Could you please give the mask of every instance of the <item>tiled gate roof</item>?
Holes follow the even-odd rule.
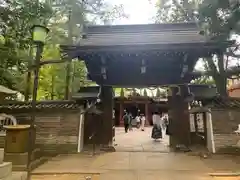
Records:
[[[159,24],[137,25],[122,25],[108,26],[106,25],[102,26],[96,25],[98,26],[89,26],[85,29],[86,39],[81,40],[80,46],[102,46],[121,45],[125,45],[156,44],[165,44],[197,43],[201,42],[204,43],[208,41],[204,36],[199,33],[200,31],[196,24],[197,23],[177,23],[175,24]]]
[[[226,98],[216,98],[212,99],[210,103],[206,106],[208,106],[212,108],[229,109],[235,109],[240,108],[240,98],[233,98],[230,97]]]
[[[215,96],[216,97],[208,98],[207,98],[200,100],[202,102],[202,106],[200,107],[204,108],[219,109],[240,109],[240,98],[225,97]],[[199,107],[197,104],[196,107]]]

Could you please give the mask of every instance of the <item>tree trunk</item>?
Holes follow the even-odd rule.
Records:
[[[224,97],[228,96],[227,89],[227,78],[224,66],[224,60],[223,55],[224,54],[220,53],[218,55],[218,69],[213,60],[213,58],[207,58],[205,59],[208,65],[208,67],[211,73],[211,75],[214,80],[216,85],[217,91],[218,92],[220,96],[224,96]]]
[[[70,86],[71,80],[71,61],[68,61],[66,67],[66,81],[65,94],[65,98],[67,101],[70,97],[70,92],[71,90],[70,91],[71,84]],[[73,36],[72,21],[71,19],[72,15],[72,11],[70,7],[69,11],[68,24],[68,37],[69,45],[72,45],[73,43]]]
[[[66,79],[65,94],[65,100],[68,100],[70,97],[70,86],[71,72],[71,62],[68,62],[66,66]]]
[[[216,82],[216,87],[219,94],[219,95],[224,97],[228,96],[227,89],[227,82],[226,78],[223,77],[219,75],[219,76],[214,78],[215,84]]]
[[[54,93],[55,79],[54,75],[52,75],[52,80],[51,78],[52,83],[51,88],[51,100],[54,100],[54,95],[55,97]]]
[[[72,70],[71,83],[71,89],[73,93],[74,93],[76,89],[75,88],[75,83],[74,82],[75,78],[75,74],[76,68],[75,63],[72,63]],[[79,87],[78,86],[78,88],[79,88]]]
[[[31,87],[30,89],[31,85],[31,72],[29,69],[26,76],[26,86],[25,93],[24,98],[25,96],[25,101],[29,101],[30,91]]]
[[[224,60],[223,53],[219,53],[218,56],[218,64],[219,72],[217,76],[215,77],[215,81],[218,92],[221,96],[226,96],[228,95],[227,90],[227,78],[224,66]]]
[[[31,88],[31,73],[30,68],[32,63],[29,62],[32,62],[33,58],[32,53],[33,55],[33,49],[31,45],[29,48],[28,56],[29,58],[28,67],[28,71],[26,77],[26,82],[25,91],[24,98],[25,96],[25,101],[29,101],[30,92]]]

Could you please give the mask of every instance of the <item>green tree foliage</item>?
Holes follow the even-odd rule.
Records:
[[[240,21],[240,14],[239,1],[235,0],[228,1],[226,0],[179,0],[159,0],[157,4],[158,11],[156,18],[156,22],[186,22],[197,21],[202,29],[203,35],[209,38],[213,38],[220,42],[228,40],[232,34],[239,34]],[[219,93],[222,95],[226,95],[226,87],[227,79],[226,72],[229,62],[229,58],[224,58],[230,55],[225,52],[222,54],[218,55],[211,58],[204,59],[206,63],[206,70],[209,71],[215,82]],[[230,51],[232,56],[234,56],[234,52]]]
[[[72,1],[66,0],[56,0],[52,1],[52,5],[55,12],[54,22],[50,24],[54,27],[57,27],[58,31],[65,32],[67,35],[66,40],[62,43],[71,45],[75,44],[79,44],[82,35],[82,31],[83,27],[87,24],[94,24],[102,21],[103,23],[110,22],[117,18],[123,17],[125,16],[122,5],[112,7],[106,4],[104,0],[70,0]],[[71,73],[73,70],[72,64],[70,62],[66,64],[66,78],[65,95],[65,99],[69,99],[70,94],[73,89],[71,88],[71,84],[74,79]]]
[[[49,24],[51,28],[55,30],[55,32],[52,31],[51,37],[55,37],[51,40],[55,43],[74,45],[78,44],[81,40],[83,26],[89,24],[94,24],[102,21],[103,23],[107,20],[111,21],[116,18],[125,17],[122,5],[116,6],[110,6],[103,1],[95,0],[88,1],[78,0],[66,1],[68,0],[55,0],[57,1],[52,1],[52,5],[55,15],[52,19],[52,22]],[[83,62],[79,62],[75,61],[71,63],[70,60],[65,66],[65,83],[60,84],[62,85],[65,84],[65,88],[61,87],[61,91],[65,90],[65,99],[69,99],[70,94],[76,92],[80,85],[85,85],[89,83],[86,80],[86,68]],[[63,77],[60,79],[64,79]]]
[[[21,91],[25,88],[19,86],[19,82],[23,81],[23,74],[26,70],[27,66],[27,52],[31,41],[30,30],[33,24],[37,20],[41,20],[48,21],[51,16],[51,8],[45,3],[40,3],[36,0],[29,1],[27,0],[17,0],[13,1],[1,0],[0,3],[0,10],[1,14],[0,19],[0,32],[5,38],[6,42],[4,45],[0,45],[1,62],[0,65],[0,82],[1,84],[13,89],[17,89]]]
[[[191,82],[191,84],[200,84],[211,85],[215,85],[215,83],[213,79],[208,77],[209,76],[203,76],[201,77],[196,79]]]
[[[111,6],[103,0],[47,0],[43,1],[35,0],[18,0],[12,1],[4,0],[0,0],[0,34],[4,35],[6,39],[6,44],[4,45],[0,44],[0,55],[1,60],[0,67],[0,83],[10,88],[16,89],[22,92],[32,92],[29,89],[31,75],[29,72],[27,80],[24,80],[29,68],[32,63],[35,53],[29,53],[29,49],[33,49],[31,42],[31,27],[36,23],[40,23],[48,26],[50,30],[48,42],[45,46],[42,61],[50,60],[56,62],[56,60],[63,62],[51,64],[47,63],[41,67],[40,73],[39,90],[38,95],[39,99],[63,99],[65,90],[66,76],[69,82],[67,86],[72,89],[73,92],[77,91],[80,86],[90,84],[86,79],[86,68],[84,63],[75,60],[70,64],[69,62],[67,67],[71,67],[66,71],[66,63],[64,63],[60,53],[59,44],[67,44],[71,45],[78,44],[81,40],[82,27],[86,24],[90,24],[103,23],[107,21],[112,21],[117,18],[125,17],[122,5]]]

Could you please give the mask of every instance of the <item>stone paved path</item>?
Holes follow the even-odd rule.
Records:
[[[141,152],[117,152],[113,153],[107,153],[92,157],[84,155],[78,155],[58,156],[33,171],[34,176],[31,178],[34,180],[46,179],[61,180],[69,179],[70,180],[80,180],[92,174],[95,175],[94,179],[105,180],[159,180],[157,179],[166,180],[184,180],[188,179],[205,180],[209,180],[214,179],[207,174],[213,172],[228,172],[237,171],[240,169],[240,165],[235,163],[227,158],[223,157],[219,157],[214,159],[200,159],[199,157],[189,156],[185,154],[165,153]],[[230,180],[240,180],[239,179],[227,178]],[[100,176],[96,175],[100,173]]]
[[[47,179],[56,180],[81,180],[88,176],[92,176],[92,180],[171,180],[240,180],[240,177],[226,177],[222,178],[210,177],[207,173],[216,172],[235,172],[240,170],[240,164],[238,164],[228,157],[220,156],[216,156],[212,159],[201,159],[200,157],[190,156],[187,154],[170,152],[168,148],[168,143],[169,141],[167,135],[161,142],[155,142],[150,138],[151,128],[146,128],[145,132],[135,129],[126,134],[122,128],[116,128],[116,147],[117,152],[111,153],[107,153],[94,156],[81,154],[69,155],[62,155],[54,158],[33,171],[32,180],[43,180]]]
[[[113,153],[108,153],[94,156],[80,155],[76,154],[70,155],[64,155],[58,156],[37,168],[37,169],[32,172],[36,174],[63,173],[103,173],[109,171],[148,171],[173,172],[185,172],[202,173],[219,172],[223,172],[236,171],[240,169],[240,164],[235,163],[231,159],[224,157],[220,156],[213,159],[202,159],[199,157],[194,156],[190,156],[186,154],[166,153],[140,152],[115,152]]]
[[[128,152],[169,152],[170,150],[168,146],[169,144],[169,137],[164,134],[166,133],[163,133],[164,137],[161,141],[155,141],[151,139],[151,132],[152,128],[151,127],[147,127],[144,132],[139,129],[134,128],[133,131],[129,131],[128,133],[125,133],[124,128],[116,128],[115,137],[115,141],[116,145],[115,148],[117,151]]]
[[[173,178],[173,177],[166,176],[162,174],[158,173],[160,174],[155,174],[155,177],[154,176],[153,174],[145,174],[145,176],[139,177],[137,178],[140,180],[239,180],[240,178],[238,177],[213,177],[201,176],[187,175],[189,176],[183,175],[178,175]],[[90,176],[86,176],[77,174],[66,174],[62,175],[38,175],[32,176],[32,180],[85,180],[87,179],[85,178]],[[129,176],[123,175],[119,175],[122,176],[121,180],[135,180],[134,175],[130,174]],[[91,176],[92,179],[90,180],[99,180],[103,179],[99,176],[98,176],[94,175],[96,176]],[[106,180],[114,180],[117,178],[113,176],[109,176],[106,178],[112,178]],[[118,177],[117,180],[120,180]],[[156,176],[156,175],[160,175],[158,176]],[[123,174],[125,173],[120,173]]]

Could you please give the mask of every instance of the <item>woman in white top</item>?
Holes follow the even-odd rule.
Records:
[[[140,117],[138,116],[136,116],[135,121],[136,119],[136,124],[137,128],[140,128]]]
[[[158,128],[162,128],[162,119],[158,113],[154,113],[152,117],[153,123],[154,126],[155,124]]]
[[[141,126],[141,130],[144,131],[145,130],[144,126],[145,128],[145,119],[146,121],[144,114],[140,114]]]

